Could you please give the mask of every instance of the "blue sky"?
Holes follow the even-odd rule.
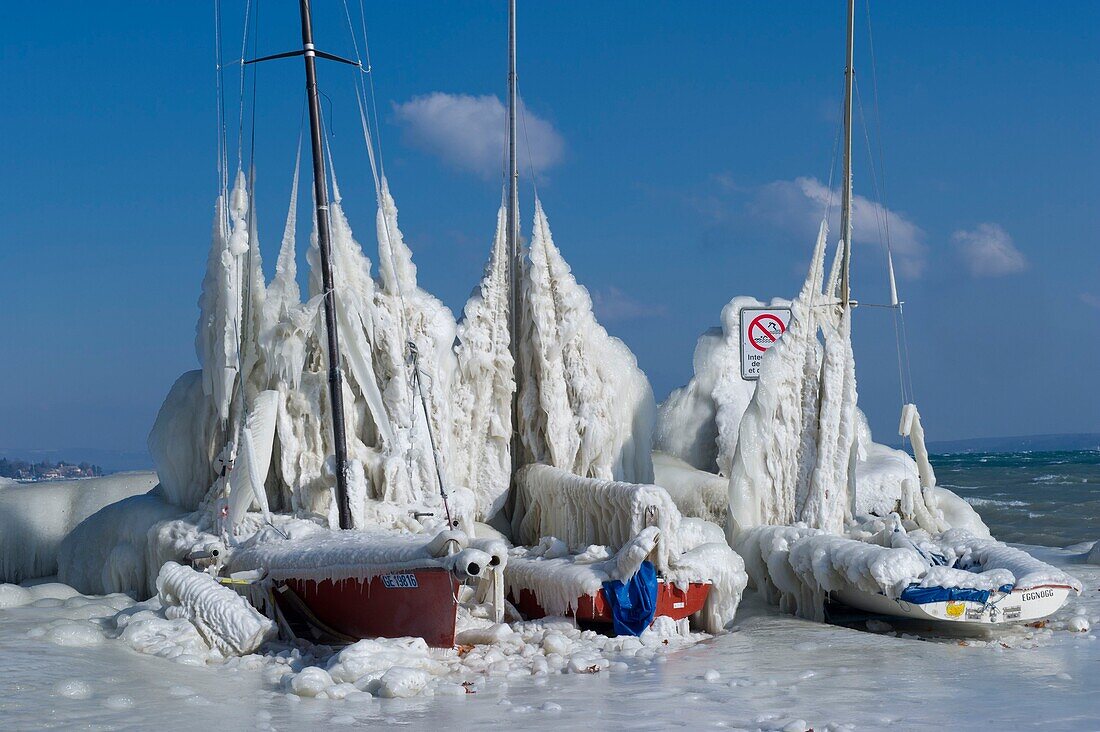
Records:
[[[843,3],[520,2],[520,78],[539,189],[560,249],[597,300],[606,327],[633,348],[660,398],[690,377],[694,343],[733,295],[791,296],[802,278],[830,164],[841,101]],[[1100,87],[1100,7],[1091,3],[873,3],[881,124],[889,209],[907,314],[916,393],[931,439],[1100,430],[1100,256],[1097,252],[1100,151],[1095,129]],[[6,25],[19,40],[2,48],[7,100],[0,124],[5,175],[0,205],[0,325],[5,345],[0,363],[0,447],[141,449],[159,403],[178,374],[197,365],[192,342],[216,188],[212,2],[26,3],[6,9]],[[500,199],[497,102],[504,92],[506,5],[502,2],[366,3],[386,167],[424,285],[458,311],[481,271]],[[290,60],[266,65],[259,78],[257,148],[261,234],[269,277],[285,211],[301,109],[301,65]],[[327,64],[321,71],[340,182],[351,221],[373,257],[373,202],[348,71]],[[858,310],[855,332],[861,402],[879,439],[893,440],[899,403],[892,323],[886,310]],[[869,303],[887,298],[882,253],[873,225],[857,231],[854,294]],[[296,43],[295,2],[262,0],[259,51],[278,52]],[[351,53],[339,3],[320,0],[317,10],[318,43],[338,53]],[[859,8],[856,67],[866,114],[874,117],[866,17]],[[856,192],[875,200],[862,127],[856,141]],[[228,56],[237,55],[240,2],[225,0]],[[530,177],[524,174],[524,229],[532,211]]]

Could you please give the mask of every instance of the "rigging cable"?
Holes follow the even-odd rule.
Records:
[[[378,126],[377,107],[366,32],[365,9],[360,1],[363,42],[368,65],[364,67],[347,0],[342,1],[358,69],[355,87],[361,125],[375,187],[377,204],[382,216],[386,251],[399,303],[399,318],[406,343],[406,356],[411,366],[412,374],[405,370],[414,427],[416,423],[416,401],[420,402],[422,409],[438,485],[449,528],[454,526],[444,479],[440,453],[436,443],[422,380],[425,376],[420,372],[419,351],[413,339],[408,319],[408,308],[393,246],[394,237],[390,222],[390,197],[382,195],[385,178],[380,131]],[[367,88],[363,76],[368,77],[370,84],[369,97],[373,110],[377,142],[373,140],[365,111]],[[411,481],[411,456],[407,450],[406,456],[410,463],[410,477]],[[374,144],[378,145],[377,158],[374,149]]]
[[[901,302],[896,296],[896,288],[892,263],[892,252],[888,224],[890,214],[887,208],[880,188],[872,153],[868,129],[858,85],[855,85],[856,93],[868,154],[872,180],[872,185],[879,203],[875,208],[875,215],[881,241],[886,252],[891,292],[891,303],[890,308],[894,310],[894,325],[901,405],[909,403],[906,386],[902,355],[902,348],[898,313],[901,307]]]
[[[885,213],[885,239],[889,261],[892,261],[892,246],[886,197],[886,174],[885,159],[882,147],[881,120],[877,79],[877,68],[871,17],[870,0],[866,0],[865,7],[870,58],[871,64],[874,119],[877,146],[879,153],[879,163],[882,168],[882,180],[881,203]],[[896,339],[899,343],[899,362],[902,357],[901,352],[904,348],[904,374],[899,363],[899,378],[902,382],[903,404],[907,386],[908,398],[912,403],[916,401],[904,310],[904,304],[899,299],[895,313],[895,325]]]

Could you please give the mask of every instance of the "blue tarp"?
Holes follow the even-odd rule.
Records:
[[[610,607],[615,635],[628,635],[639,636],[651,623],[655,614],[658,584],[655,569],[650,561],[644,561],[633,577],[625,584],[617,579],[603,583],[603,592]]]
[[[900,599],[913,604],[923,604],[935,602],[954,601],[970,601],[982,604],[986,603],[991,593],[989,590],[982,590],[952,587],[953,588],[937,587],[920,588],[918,584],[912,584],[902,592]],[[1013,585],[1006,585],[1000,588],[1000,592],[1011,592]]]

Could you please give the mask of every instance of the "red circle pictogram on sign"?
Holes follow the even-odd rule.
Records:
[[[748,337],[752,346],[759,351],[766,351],[785,332],[786,326],[780,318],[770,313],[764,313],[753,319],[748,328]]]

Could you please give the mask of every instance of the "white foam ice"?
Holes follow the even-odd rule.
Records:
[[[540,202],[536,201],[535,220],[523,282],[523,330],[520,339],[523,381],[520,385],[520,418],[526,463],[545,463],[581,476],[644,483],[652,482],[651,451],[656,414],[652,390],[631,352],[620,340],[609,335],[595,319],[588,290],[579,285],[553,241],[549,224]]]

